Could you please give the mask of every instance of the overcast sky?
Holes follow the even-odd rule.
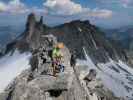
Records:
[[[133,0],[0,0],[0,26],[6,24],[12,25],[13,24],[24,24],[26,19],[27,14],[28,14],[31,12],[33,12],[37,14],[38,15],[43,15],[46,23],[50,25],[53,25],[62,23],[67,22],[73,20],[79,19],[84,20],[90,20],[91,22],[92,23],[102,27],[108,27],[112,28],[117,27],[131,25],[133,24]]]

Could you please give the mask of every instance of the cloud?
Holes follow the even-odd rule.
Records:
[[[5,9],[6,11],[6,5],[2,2],[0,2],[0,12],[4,11]]]
[[[88,15],[93,17],[106,18],[110,18],[112,16],[113,12],[109,10],[105,9],[96,9],[88,11]]]
[[[44,6],[48,8],[48,10],[50,10],[54,13],[63,15],[68,14],[66,15],[71,15],[76,13],[80,13],[82,10],[82,8],[80,4],[77,4],[69,0],[47,0],[44,4]]]
[[[81,5],[74,2],[70,0],[46,0],[48,1],[44,2],[44,4],[43,4],[46,9],[47,9],[48,13],[55,15],[71,15],[84,14],[84,16],[90,16],[104,18],[108,18],[112,16],[112,11],[104,9],[95,9],[85,8],[81,6]]]
[[[98,2],[105,4],[110,4],[108,5],[112,4],[116,4],[125,8],[129,8],[133,7],[133,0],[95,0]]]
[[[21,2],[19,1],[21,0],[12,0],[7,3],[5,3],[1,1],[0,4],[0,12],[4,12],[13,13],[24,13],[29,11],[29,9]]]
[[[47,1],[43,3],[44,7],[44,9],[36,7],[29,8],[23,3],[19,0],[10,0],[9,2],[5,3],[2,1],[0,1],[0,12],[4,12],[13,13],[22,13],[31,12],[48,14],[55,15],[68,16],[82,14],[87,17],[88,16],[98,17],[103,18],[108,18],[112,16],[112,11],[104,9],[93,9],[82,7],[81,5],[70,0],[47,0]]]
[[[123,6],[123,7],[128,8],[132,7],[133,5],[133,1],[131,0],[121,0],[121,2]]]

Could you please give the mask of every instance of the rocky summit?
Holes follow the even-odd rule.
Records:
[[[117,62],[120,59],[126,62],[127,58],[125,52],[118,46],[116,46],[111,43],[105,37],[104,33],[99,30],[95,25],[91,25],[89,21],[78,21],[80,20],[75,21],[51,28],[43,24],[43,17],[40,18],[40,21],[37,21],[35,16],[33,13],[28,16],[28,18],[25,31],[15,40],[11,43],[7,45],[6,53],[10,52],[10,50],[17,48],[21,52],[30,51],[32,54],[30,61],[31,68],[22,72],[19,76],[16,77],[12,83],[10,83],[8,87],[0,95],[0,100],[127,100],[122,97],[116,96],[106,85],[105,87],[102,80],[99,76],[99,71],[102,71],[102,69],[111,68],[114,72],[119,72],[116,67],[116,66],[110,63],[109,64],[111,65],[107,67],[103,67],[105,63],[110,62],[110,58],[111,59]],[[61,52],[64,54],[63,64],[65,67],[63,72],[59,72],[56,77],[51,73],[53,73],[52,64],[52,60],[49,51],[59,42],[63,42],[65,45]],[[77,59],[88,59],[88,54],[94,63],[89,65],[90,70],[83,70],[87,67],[83,62],[79,64],[77,63],[73,68],[70,63],[71,56],[75,51]],[[107,75],[113,79],[115,78],[108,73]],[[100,72],[103,77],[104,72]],[[97,68],[93,68],[93,66],[97,66]],[[125,70],[121,68],[121,70],[125,72]],[[115,63],[117,66],[119,64]],[[121,83],[123,82],[118,82]]]

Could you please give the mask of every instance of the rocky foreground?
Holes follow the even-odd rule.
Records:
[[[43,47],[38,48],[36,52],[34,50],[33,53],[30,64],[31,64],[31,69],[26,70],[21,73],[5,90],[4,92],[0,94],[0,100],[123,100],[119,98],[117,98],[107,89],[103,86],[100,80],[94,77],[91,81],[88,81],[84,78],[88,78],[92,76],[90,75],[89,77],[89,71],[85,74],[81,74],[80,69],[83,67],[81,66],[75,66],[74,68],[70,66],[70,57],[71,55],[69,50],[66,46],[62,51],[64,55],[64,59],[65,71],[61,73],[59,73],[57,77],[52,76],[52,69],[50,60],[50,56],[48,54],[47,49],[51,48],[53,46],[50,44],[53,44],[56,42],[55,37],[51,36],[53,35],[49,35],[44,37],[44,44],[46,44],[41,46]],[[44,56],[42,57],[46,58],[46,62],[45,63],[41,60],[44,60],[39,55],[43,53]],[[33,71],[32,69],[34,68],[35,70]],[[45,53],[44,51],[45,48]]]

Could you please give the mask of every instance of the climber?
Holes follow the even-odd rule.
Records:
[[[95,69],[90,69],[90,70],[88,74],[84,79],[85,81],[90,82],[96,78],[97,73]]]
[[[46,63],[47,59],[46,58],[45,52],[47,52],[43,47],[42,50],[40,53],[40,57],[42,61],[42,64]]]
[[[53,75],[56,76],[56,73],[64,71],[64,66],[62,64],[62,60],[63,56],[61,50],[62,49],[64,48],[64,44],[63,43],[59,43],[53,48],[52,53],[52,63],[53,71]]]
[[[38,59],[37,55],[38,57],[38,50],[36,48],[35,50],[31,50],[32,56],[30,59],[29,65],[30,63],[31,67],[31,71],[34,72],[36,70],[38,70],[38,63],[39,63]]]
[[[74,67],[75,67],[76,63],[76,52],[73,52],[71,56],[70,63],[71,66]]]

